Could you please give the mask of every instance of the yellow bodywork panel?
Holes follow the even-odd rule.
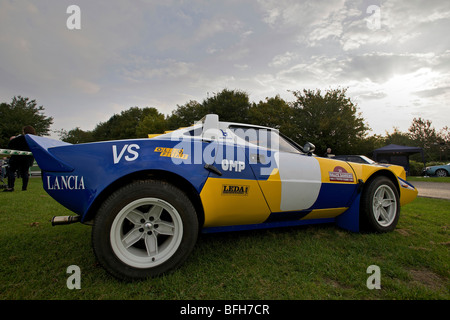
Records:
[[[204,227],[239,225],[262,223],[269,217],[270,211],[259,187],[257,180],[226,179],[216,178],[208,178],[204,186],[200,195],[203,204],[205,215]]]
[[[163,134],[148,134],[148,137],[149,139],[157,137]]]
[[[281,181],[279,172],[276,167],[272,172],[267,180],[263,181],[259,181],[260,186],[265,196],[265,198],[272,212],[280,212],[281,196]]]
[[[265,222],[272,214],[282,213],[307,212],[312,205],[306,205],[297,209],[286,207],[286,201],[293,200],[302,203],[302,197],[308,194],[308,189],[317,186],[317,181],[302,180],[302,175],[289,175],[284,177],[293,184],[287,184],[283,178],[283,167],[274,168],[266,180],[214,178],[208,178],[200,194],[201,199],[204,209],[205,216],[204,227],[213,227],[257,224]],[[358,184],[361,179],[365,184],[371,176],[379,171],[389,171],[398,177],[396,182],[400,190],[400,204],[404,205],[414,200],[417,195],[417,189],[406,183],[403,167],[391,166],[375,166],[351,163],[325,158],[315,158],[319,165],[317,173],[318,182],[321,186],[317,194],[311,203],[315,202],[320,193],[322,202],[326,199],[327,193],[325,187],[341,185],[346,186]],[[313,209],[300,220],[335,218],[348,210],[348,206],[341,206],[347,203],[344,198],[340,206],[327,208]],[[296,188],[290,199],[283,198],[283,188]],[[350,202],[352,194],[348,193],[346,196]],[[333,194],[329,194],[332,199]]]
[[[412,188],[399,179],[406,181],[406,173],[403,167],[395,165],[390,165],[387,167],[381,165],[379,166],[371,166],[354,163],[351,164],[357,176],[365,182],[376,172],[382,170],[387,170],[391,172],[395,175],[397,179],[397,183],[400,189],[400,194],[399,192],[400,200],[400,205],[402,206],[411,202],[417,197],[418,191],[416,188]]]
[[[348,163],[341,161],[328,158],[322,158],[318,157],[316,158],[320,165],[321,173],[321,179],[322,183],[336,183],[343,184],[341,183],[351,184],[355,184],[359,181],[357,181],[358,174],[354,175],[354,172],[352,168]]]

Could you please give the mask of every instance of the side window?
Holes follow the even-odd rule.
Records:
[[[259,129],[250,127],[245,127],[231,126],[229,129],[237,136],[241,139],[244,140],[246,145],[251,144],[259,147],[263,146],[265,147],[264,141],[261,140],[265,138],[260,134]]]
[[[360,163],[364,163],[364,162],[360,157],[354,156],[349,156],[348,159],[348,161],[353,162]]]
[[[273,150],[277,150],[282,152],[297,153],[302,153],[298,150],[282,137],[278,133],[277,131],[272,130],[263,128],[231,126],[229,129],[236,135],[240,138],[244,140],[248,144],[252,144],[256,146]]]
[[[188,136],[192,136],[190,137],[197,136],[201,136],[202,132],[202,127],[196,127],[198,128],[194,128],[183,133],[183,135]]]

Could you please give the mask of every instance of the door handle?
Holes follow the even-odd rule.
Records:
[[[212,172],[220,176],[222,176],[222,172],[213,165],[211,164],[205,164],[204,168],[211,172]]]

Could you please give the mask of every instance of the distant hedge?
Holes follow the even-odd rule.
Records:
[[[421,176],[424,168],[424,166],[423,162],[419,162],[410,160],[410,170],[409,175],[412,176]]]
[[[419,162],[411,160],[410,161],[410,171],[409,175],[412,176],[421,176],[424,168],[423,162]],[[447,163],[434,161],[432,162],[427,162],[426,165],[427,167],[432,166],[445,164]]]

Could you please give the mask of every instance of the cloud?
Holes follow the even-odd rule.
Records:
[[[377,13],[366,12],[364,19],[358,19],[347,24],[344,29],[342,35],[341,40],[344,50],[352,50],[360,48],[364,46],[378,45],[382,46],[388,44],[391,50],[400,50],[405,51],[405,48],[416,47],[419,40],[422,47],[424,43],[433,42],[439,38],[432,35],[429,30],[440,24],[449,27],[450,7],[449,3],[444,1],[389,1],[372,7],[377,8]],[[377,29],[370,26],[372,17],[379,18],[379,23]]]
[[[99,92],[100,90],[100,86],[92,82],[77,78],[76,78],[72,80],[72,86],[76,89],[81,90],[81,92],[89,94],[94,94]]]
[[[287,30],[296,37],[299,42],[313,47],[326,46],[331,42],[338,44],[340,49],[346,51],[351,51],[367,47],[372,48],[389,44],[389,48],[396,49],[400,46],[417,46],[417,39],[429,41],[430,31],[438,29],[442,31],[439,26],[444,25],[449,27],[450,7],[448,2],[438,0],[425,2],[421,1],[392,1],[375,4],[369,1],[304,1],[284,0],[280,1],[270,0],[260,0],[259,3],[263,11],[263,20],[272,28],[278,30]],[[425,34],[428,39],[424,39]]]
[[[388,96],[385,92],[378,91],[372,92],[373,91],[369,91],[359,95],[359,98],[361,98],[364,100],[377,100],[385,98]]]
[[[277,67],[284,66],[290,64],[291,61],[295,60],[298,56],[298,54],[291,52],[286,52],[286,53],[275,56],[269,64],[270,67]]]
[[[416,91],[415,90],[414,94],[420,97],[425,98],[440,96],[440,95],[447,94],[447,96],[450,92],[450,86],[447,86],[443,87],[439,87],[431,89]]]
[[[241,27],[241,22],[238,20],[231,20],[223,18],[219,18],[217,19],[210,19],[202,21],[195,33],[194,40],[198,41],[212,37],[220,33],[224,32],[229,33],[234,33],[238,31]]]
[[[141,62],[132,66],[128,68],[123,68],[123,73],[126,79],[133,82],[146,81],[155,78],[175,78],[185,76],[190,74],[194,64],[182,61],[177,61],[172,59],[168,59],[160,61],[143,61],[143,59],[139,59]]]
[[[450,52],[447,34],[450,27],[450,2],[437,0],[426,1],[404,0],[375,3],[379,8],[380,28],[372,28],[375,16],[367,9],[375,2],[368,0],[299,1],[295,0],[165,1],[135,0],[132,5],[121,1],[97,2],[77,0],[82,15],[81,30],[71,32],[66,26],[68,1],[0,1],[0,95],[5,102],[18,94],[29,96],[45,106],[47,114],[55,117],[55,127],[91,129],[98,121],[106,121],[112,113],[134,106],[153,106],[166,113],[189,100],[202,100],[207,94],[226,88],[245,90],[256,101],[278,94],[288,100],[293,98],[287,90],[346,87],[368,119],[369,124],[380,132],[401,116],[406,125],[412,115],[423,114],[432,117],[448,106],[450,75]],[[431,118],[437,127],[442,127],[443,117]],[[393,112],[388,122],[381,114]],[[71,114],[71,109],[78,110],[78,115]]]
[[[264,13],[263,20],[273,28],[296,27],[307,28],[321,23],[337,10],[343,7],[345,0],[319,1],[301,1],[301,2],[293,0],[260,0],[258,1]]]
[[[235,67],[240,70],[246,70],[250,67],[249,66],[248,64],[241,64],[243,65],[239,64],[234,64],[234,68]]]

